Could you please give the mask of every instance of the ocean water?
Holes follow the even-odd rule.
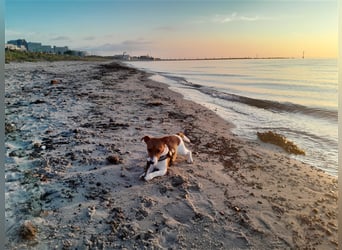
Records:
[[[153,73],[152,79],[161,82],[167,83],[171,89],[184,95],[184,98],[194,101],[211,109],[235,126],[232,132],[245,139],[249,140],[258,141],[257,132],[273,131],[282,134],[306,151],[306,156],[291,156],[325,171],[330,174],[337,176],[338,168],[338,71],[336,59],[247,59],[237,60],[209,60],[187,61],[140,61],[127,63],[130,65],[144,70]]]

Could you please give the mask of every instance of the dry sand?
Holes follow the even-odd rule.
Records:
[[[337,179],[300,162],[290,159],[286,153],[280,153],[265,145],[242,140],[230,132],[231,125],[204,107],[183,99],[181,95],[169,90],[166,85],[151,81],[146,73],[117,64],[81,62],[56,62],[52,63],[15,63],[6,65],[6,219],[7,249],[337,249]],[[175,133],[184,130],[192,143],[187,145],[193,152],[194,164],[186,163],[185,158],[179,157],[166,176],[156,178],[149,182],[139,180],[139,175],[143,172],[146,158],[145,145],[140,139],[145,135],[158,136]],[[59,83],[51,84],[52,79],[59,79]]]

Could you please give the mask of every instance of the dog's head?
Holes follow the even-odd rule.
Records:
[[[165,142],[160,138],[152,138],[148,136],[145,136],[141,139],[146,143],[147,147],[148,156],[149,156],[147,160],[155,165],[158,161],[161,155],[167,150],[167,146]]]

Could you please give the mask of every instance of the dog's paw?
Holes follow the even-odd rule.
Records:
[[[140,180],[143,180],[146,174],[144,171],[139,177]]]
[[[144,176],[145,181],[148,181],[153,179],[154,178],[150,175],[145,175],[147,176]]]
[[[192,158],[188,158],[187,161],[187,163],[192,164],[194,162]]]

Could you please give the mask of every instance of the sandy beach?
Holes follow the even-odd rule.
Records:
[[[231,133],[232,124],[222,119],[205,107],[183,99],[182,95],[169,90],[167,85],[152,81],[147,73],[112,62],[41,62],[37,63],[13,63],[5,65],[6,181],[6,249],[337,249],[338,239],[337,203],[338,191],[336,178],[305,164],[290,158],[288,154],[268,144],[245,141]],[[188,164],[184,157],[179,157],[166,176],[156,178],[148,182],[138,179],[146,164],[146,145],[140,140],[144,135],[159,136],[180,132],[184,132],[192,142],[186,146],[193,151],[194,164]]]

